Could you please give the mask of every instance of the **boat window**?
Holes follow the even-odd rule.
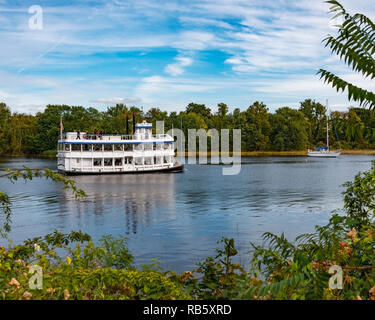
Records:
[[[66,151],[70,151],[70,144],[64,144],[64,150]]]
[[[93,159],[93,165],[96,166],[101,166],[102,164],[102,159]]]
[[[134,148],[134,150],[138,151],[142,151],[143,149],[143,144],[136,144]]]
[[[108,151],[106,152],[110,151],[113,151],[113,145],[111,144],[105,144],[104,147],[104,151]]]
[[[83,152],[87,152],[92,150],[92,145],[87,144],[83,144],[82,146],[82,150]]]
[[[152,165],[152,157],[145,157],[144,162],[145,165]]]
[[[170,148],[170,143],[164,143],[164,149],[166,150]]]
[[[114,160],[115,166],[122,166],[122,158],[115,158]]]
[[[115,144],[114,147],[114,151],[123,151],[123,145],[121,144]]]
[[[164,157],[164,163],[168,163],[169,162],[169,158],[168,160],[169,157]]]
[[[125,144],[124,147],[124,151],[133,151],[133,145],[131,144]]]
[[[164,143],[157,143],[156,146],[156,150],[162,150],[163,144]]]
[[[110,158],[108,159],[104,159],[104,166],[112,166],[113,160],[114,159]]]
[[[72,151],[81,151],[81,145],[79,144],[72,144]]]
[[[124,158],[125,164],[132,164],[133,162],[133,157],[126,157]]]
[[[144,150],[151,151],[152,149],[152,144],[145,144],[144,146]]]
[[[143,165],[143,158],[141,157],[137,157],[139,158],[135,158],[135,165]]]
[[[93,150],[96,151],[102,151],[102,145],[98,144],[94,144],[93,146]]]

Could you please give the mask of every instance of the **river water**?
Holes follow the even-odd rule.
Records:
[[[350,156],[343,155],[336,159],[313,159],[305,157],[274,157],[242,158],[241,174],[233,176],[222,175],[223,165],[186,165],[185,173],[127,175],[83,176],[74,177],[79,187],[87,193],[86,200],[75,200],[70,192],[62,190],[60,185],[40,179],[25,183],[21,180],[14,184],[0,178],[0,189],[8,194],[13,202],[13,220],[10,238],[16,243],[57,230],[64,232],[79,230],[89,233],[95,241],[104,235],[123,235],[129,238],[129,247],[137,265],[149,263],[154,257],[160,261],[163,268],[180,272],[192,269],[207,256],[215,254],[216,243],[222,236],[234,238],[240,253],[239,260],[245,265],[249,258],[250,242],[261,243],[261,236],[266,230],[279,234],[283,231],[290,240],[301,233],[314,231],[314,225],[321,225],[327,222],[333,210],[343,207],[343,198],[341,193],[344,189],[341,185],[355,176],[358,172],[370,169],[372,161],[375,157],[362,155]],[[28,167],[56,169],[56,159],[16,158],[0,158],[0,169]]]

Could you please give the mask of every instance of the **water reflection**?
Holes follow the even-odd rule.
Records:
[[[175,211],[174,191],[175,193],[175,182],[173,174],[144,174],[140,175],[116,175],[80,176],[74,177],[78,187],[83,189],[86,192],[87,198],[77,202],[70,191],[64,191],[60,194],[59,198],[61,213],[64,217],[66,210],[73,212],[77,212],[81,216],[85,213],[91,212],[96,216],[100,216],[108,214],[123,215],[124,219],[125,234],[136,234],[140,223],[144,228],[151,222],[153,213],[158,212],[162,209],[169,213]],[[100,223],[98,218],[95,223]],[[168,218],[172,218],[170,214]]]

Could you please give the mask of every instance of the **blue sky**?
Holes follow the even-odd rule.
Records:
[[[235,106],[243,110],[256,100],[264,101],[271,111],[286,105],[297,108],[302,100],[310,98],[323,102],[328,98],[333,109],[344,110],[353,103],[348,102],[346,96],[323,84],[315,74],[320,67],[326,68],[355,83],[369,89],[375,90],[374,83],[354,74],[322,45],[321,41],[329,33],[336,33],[328,13],[329,5],[319,0],[200,0],[178,1],[132,0],[30,1],[0,0],[0,101],[6,102],[13,111],[32,113],[43,110],[46,104],[66,104],[96,107],[102,111],[106,106],[122,103],[148,108],[157,107],[169,111],[182,111],[189,102],[204,103],[215,111],[217,103],[226,102],[232,111]],[[375,7],[372,0],[341,0],[342,4],[351,12],[362,12],[375,20]],[[39,5],[43,11],[43,27],[39,31],[29,27],[29,20],[34,16],[27,11],[34,5]]]

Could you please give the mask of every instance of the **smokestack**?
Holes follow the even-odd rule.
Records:
[[[129,135],[129,117],[127,112],[126,115],[126,135]]]
[[[135,118],[135,112],[133,112],[133,134],[135,134],[135,129],[136,125]]]

